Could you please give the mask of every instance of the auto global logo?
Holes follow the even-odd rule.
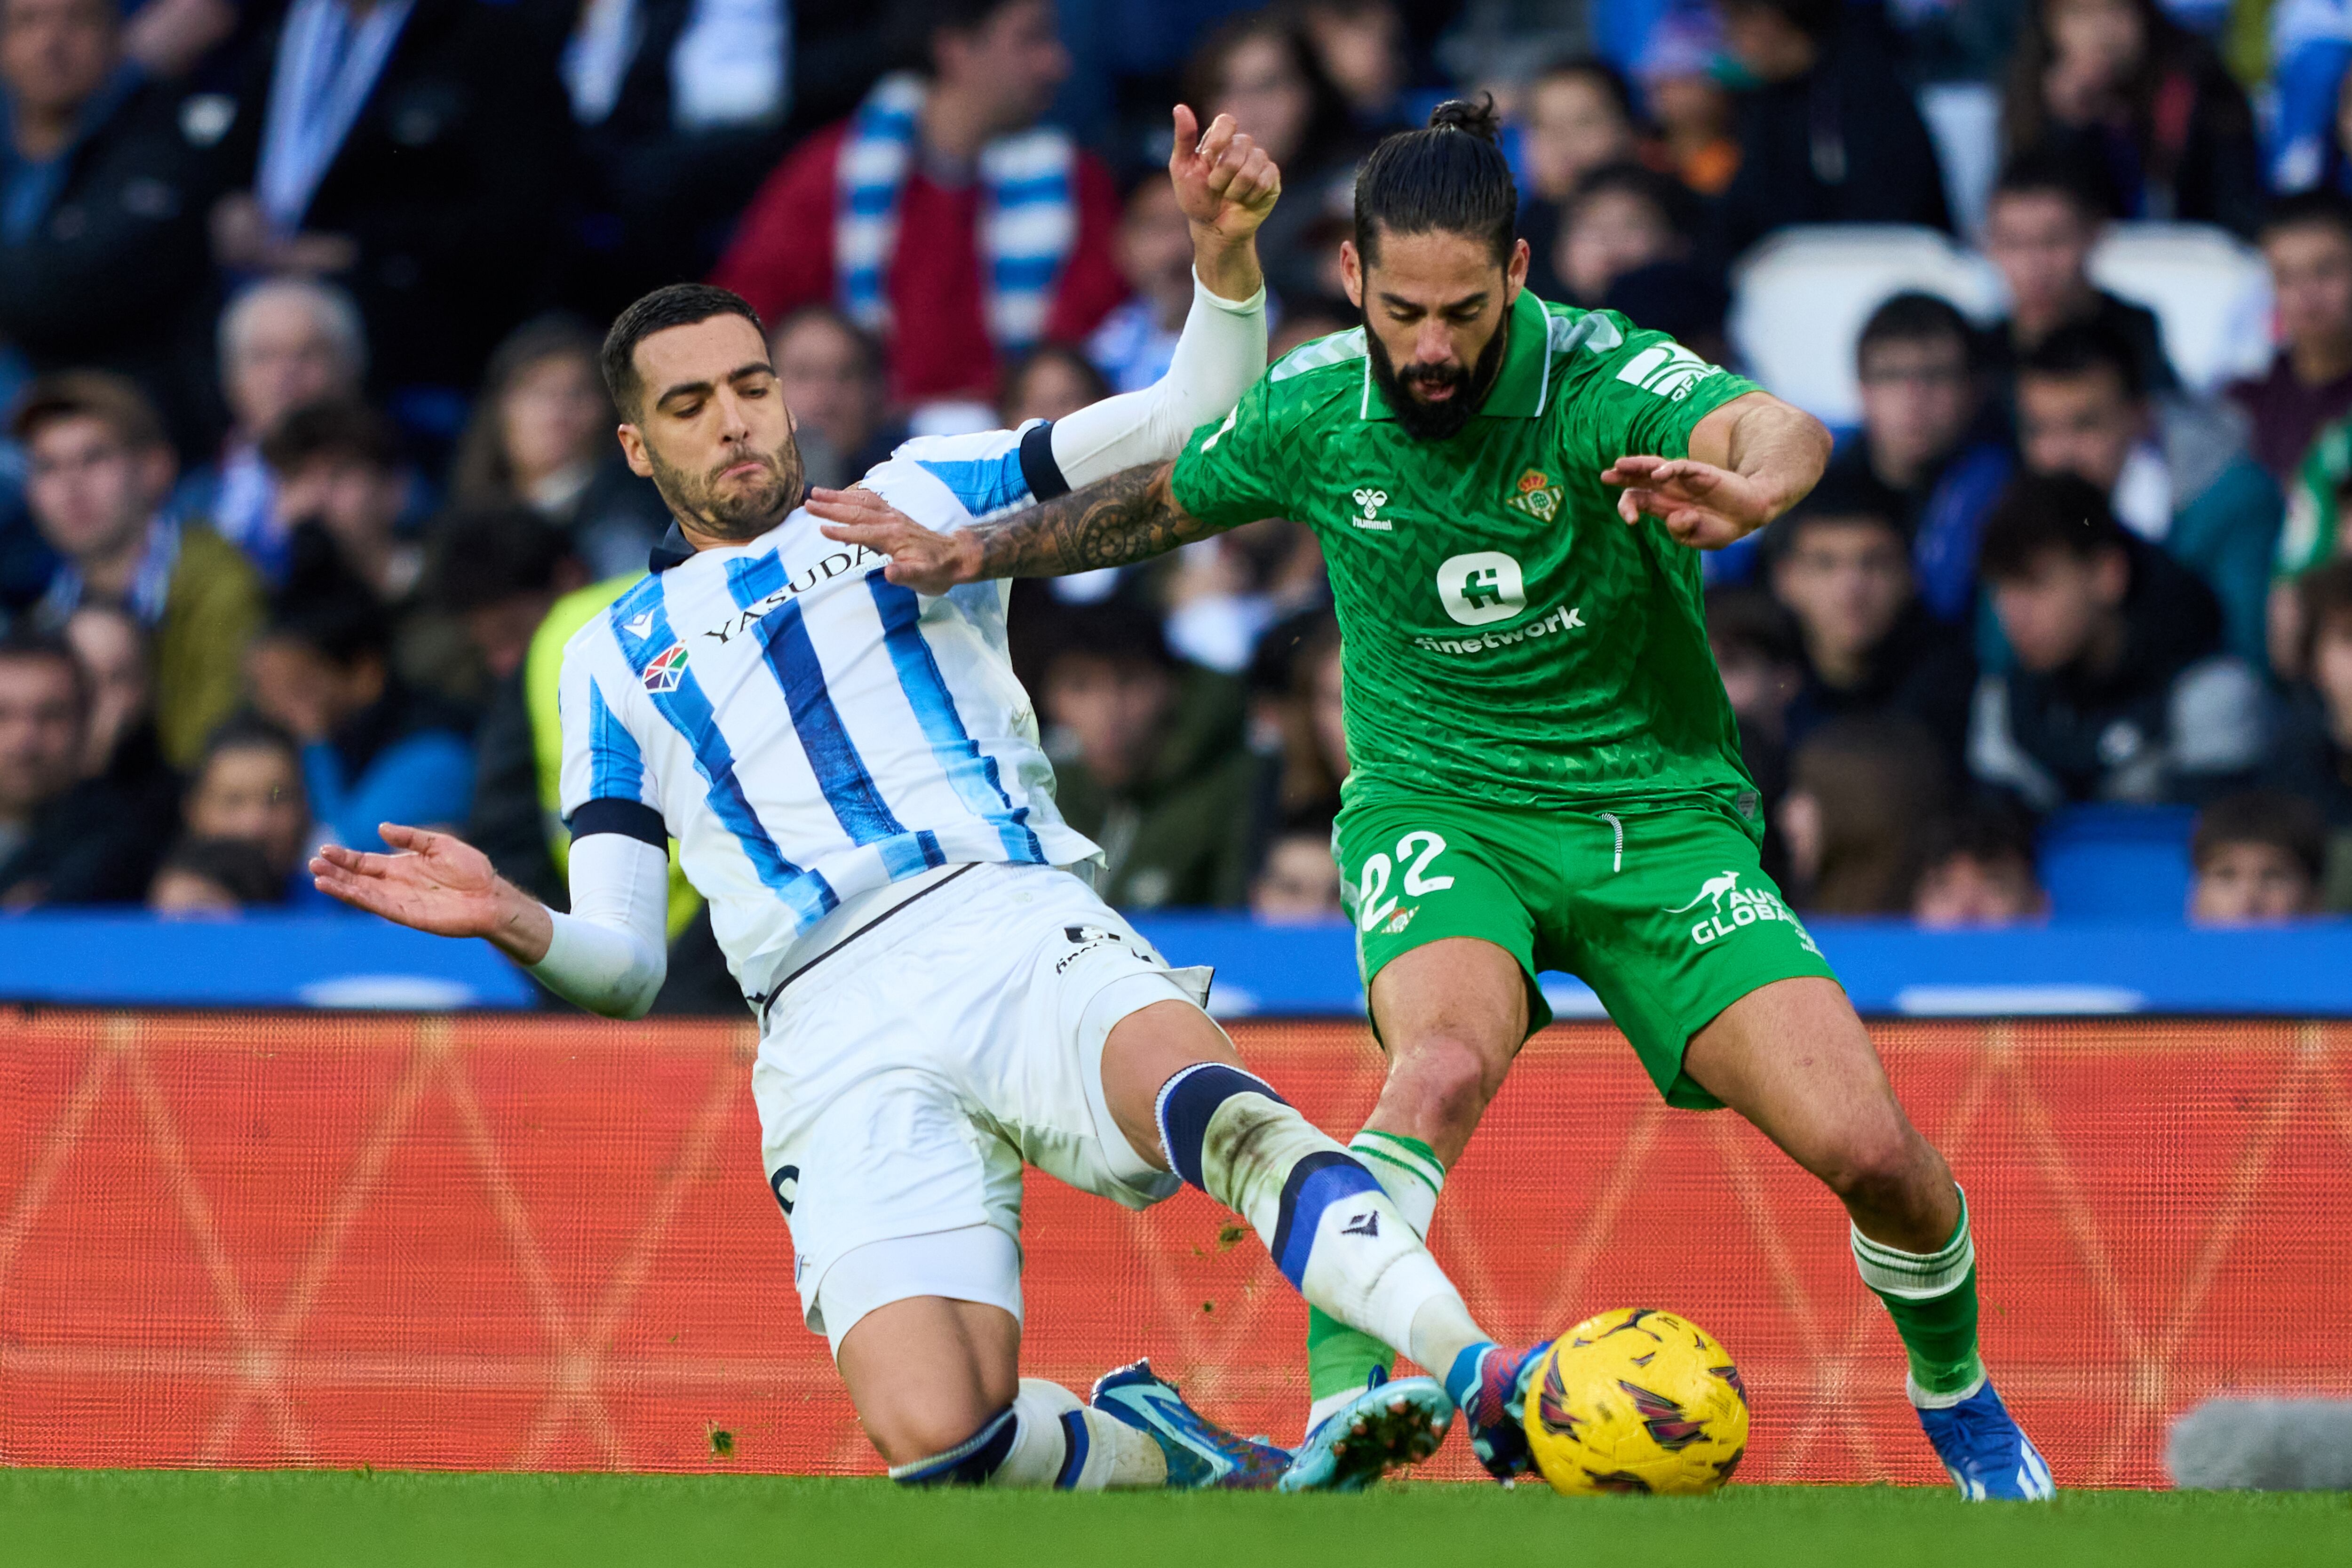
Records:
[[[1687,903],[1661,911],[1670,915],[1697,915],[1689,933],[1693,946],[1707,946],[1730,935],[1741,928],[1764,923],[1784,923],[1792,928],[1803,949],[1818,956],[1821,952],[1786,903],[1774,892],[1740,888],[1740,872],[1729,869],[1706,879]]]
[[[1463,626],[1479,626],[1515,616],[1526,607],[1527,599],[1523,571],[1517,559],[1502,552],[1486,551],[1452,556],[1439,566],[1435,582],[1442,605],[1452,620]]]

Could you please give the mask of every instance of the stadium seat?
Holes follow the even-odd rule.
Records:
[[[2260,374],[2270,360],[2272,297],[2267,269],[2259,253],[2223,229],[2202,225],[2136,223],[2114,225],[2090,258],[2089,270],[2100,287],[2150,307],[2159,316],[2167,353],[2187,387],[2208,393],[2232,377]]]
[[[2191,875],[2188,848],[2195,814],[2189,807],[2097,805],[2072,807],[2055,815],[2043,827],[2040,848],[2041,873],[2055,919],[2072,921],[2126,921],[2171,924],[2184,919]]]
[[[1747,253],[1734,268],[1729,337],[1748,374],[1769,390],[1835,426],[1853,426],[1860,418],[1853,360],[1853,343],[1871,311],[1891,295],[1912,289],[1941,295],[1975,321],[1990,321],[1999,312],[1999,279],[1988,263],[1932,229],[1902,226],[1793,226],[1769,237]]]

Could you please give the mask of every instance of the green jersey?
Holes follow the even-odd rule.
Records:
[[[1306,343],[1270,367],[1224,421],[1197,430],[1174,468],[1173,494],[1190,514],[1220,528],[1279,515],[1313,527],[1328,563],[1342,637],[1349,802],[1383,790],[1432,791],[1523,807],[1706,793],[1729,802],[1749,792],[1730,710],[1706,638],[1699,558],[1652,518],[1628,526],[1598,476],[1621,455],[1683,456],[1697,421],[1753,385],[1616,314],[1549,305],[1523,290],[1510,314],[1505,360],[1484,406],[1450,439],[1417,441],[1397,423],[1370,372],[1362,327]]]

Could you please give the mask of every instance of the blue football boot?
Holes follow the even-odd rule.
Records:
[[[1465,1350],[1447,1379],[1447,1388],[1463,1414],[1473,1452],[1489,1474],[1507,1486],[1535,1468],[1524,1425],[1527,1383],[1552,1342],[1546,1341],[1517,1352],[1492,1343]]]
[[[2054,1486],[2045,1460],[2007,1411],[1988,1379],[1963,1401],[1936,1408],[1918,1404],[1927,1395],[1914,1384],[1908,1387],[1922,1426],[1962,1497],[1970,1500],[2047,1500],[2054,1495]]]
[[[1373,1484],[1390,1470],[1420,1462],[1435,1452],[1452,1422],[1454,1408],[1444,1387],[1433,1377],[1419,1376],[1391,1381],[1376,1367],[1362,1394],[1315,1425],[1277,1485],[1285,1492],[1315,1490],[1360,1491]]]
[[[1169,1489],[1270,1489],[1281,1479],[1291,1464],[1291,1454],[1272,1445],[1243,1438],[1208,1421],[1189,1406],[1175,1385],[1154,1373],[1147,1358],[1105,1374],[1095,1383],[1089,1403],[1110,1416],[1151,1436],[1165,1455]]]

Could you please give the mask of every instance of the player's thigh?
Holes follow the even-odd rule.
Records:
[[[1375,1033],[1393,1057],[1436,1039],[1462,1043],[1506,1066],[1530,1033],[1549,1020],[1535,978],[1537,935],[1534,910],[1541,901],[1527,885],[1536,858],[1496,833],[1497,822],[1456,803],[1411,798],[1353,804],[1339,817],[1333,847],[1342,876],[1343,902],[1355,926],[1359,961]]]
[[[1709,1110],[1725,1102],[1686,1069],[1685,1052],[1695,1037],[1745,996],[1780,981],[1814,978],[1835,989],[1833,972],[1759,863],[1757,838],[1729,810],[1695,802],[1583,817],[1592,830],[1564,836],[1562,961],[1592,987],[1669,1104]]]
[[[1796,1162],[1851,1200],[1873,1210],[1906,1213],[1926,1204],[1940,1215],[1948,1178],[1937,1158],[1912,1127],[1892,1089],[1874,1044],[1842,988],[1825,978],[1797,977],[1769,984],[1737,1000],[1696,1035],[1685,1057],[1685,1071],[1707,1091],[1752,1122]],[[1921,1244],[1929,1250],[1944,1237],[1928,1233]]]
[[[943,1453],[971,1436],[1012,1402],[1017,1391],[1021,1323],[996,1305],[938,1296],[899,1298],[864,1314],[840,1342],[835,1361],[868,1436],[890,1465],[906,1465]]]

